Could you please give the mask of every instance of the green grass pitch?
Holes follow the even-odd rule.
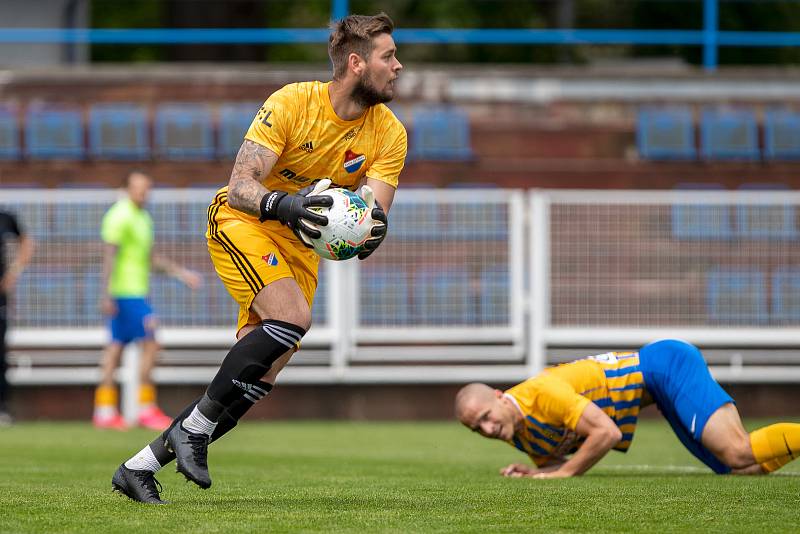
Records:
[[[206,492],[184,481],[171,465],[159,474],[169,506],[143,506],[111,492],[110,478],[117,465],[148,442],[154,433],[138,430],[125,433],[98,431],[82,423],[28,423],[0,429],[0,532],[123,532],[127,533],[240,532],[669,532],[681,531],[760,532],[797,531],[800,515],[800,461],[768,477],[726,477],[713,475],[686,452],[663,421],[642,420],[629,454],[611,453],[586,476],[563,480],[504,479],[497,474],[500,467],[526,458],[507,445],[473,435],[456,423],[246,422],[211,448],[209,462],[214,485]],[[768,422],[748,421],[749,429]]]

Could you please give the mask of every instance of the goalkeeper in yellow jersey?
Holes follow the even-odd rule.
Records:
[[[333,67],[333,81],[324,83],[316,81],[289,84],[271,95],[257,112],[237,156],[227,187],[219,189],[208,210],[207,244],[217,273],[240,308],[237,325],[238,342],[231,348],[203,396],[187,407],[168,430],[118,468],[112,479],[113,488],[140,502],[162,504],[153,473],[176,458],[178,471],[203,489],[212,485],[207,463],[207,445],[233,428],[248,409],[271,391],[278,372],[284,367],[311,325],[311,307],[317,283],[318,256],[305,245],[303,236],[320,237],[319,231],[308,224],[325,225],[328,219],[308,208],[331,206],[332,198],[318,194],[331,185],[358,191],[371,207],[371,236],[358,258],[364,260],[383,242],[388,226],[387,218],[407,152],[406,130],[385,104],[392,99],[402,66],[397,59],[391,18],[382,13],[375,16],[350,15],[332,24],[328,49]]]
[[[699,349],[680,340],[661,340],[650,344],[635,352],[612,352],[553,367],[503,392],[478,383],[466,385],[457,393],[455,404],[456,416],[467,427],[484,436],[505,441],[528,455],[535,465],[513,464],[501,469],[501,475],[512,477],[559,478],[584,474],[611,449],[626,451],[632,442],[640,409],[654,402],[685,447],[696,457],[716,473],[752,475],[771,473],[800,455],[800,423],[778,423],[747,433],[732,399],[711,376]]]

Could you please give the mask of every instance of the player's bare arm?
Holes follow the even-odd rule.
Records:
[[[151,256],[151,261],[154,267],[157,271],[162,272],[178,280],[188,287],[194,290],[202,286],[202,276],[198,273],[189,269],[184,268],[166,257],[153,253]]]
[[[15,260],[8,268],[5,274],[0,280],[0,289],[9,294],[14,288],[19,277],[31,260],[35,249],[35,242],[29,235],[22,235],[18,241],[18,248]]]
[[[576,427],[576,434],[585,437],[585,441],[570,459],[565,462],[556,470],[546,473],[539,473],[533,476],[537,478],[560,478],[580,475],[586,472],[613,448],[622,438],[622,433],[610,417],[594,404],[590,402],[584,410]]]
[[[367,177],[364,183],[370,187],[373,191],[375,199],[378,201],[379,205],[383,208],[384,212],[388,214],[392,204],[396,190],[397,189],[382,181]]]
[[[103,313],[108,316],[116,314],[116,307],[108,292],[109,282],[118,249],[116,245],[108,243],[104,243],[103,248],[103,258],[101,278],[101,288],[103,288],[100,306]]]
[[[231,175],[228,186],[228,203],[232,208],[257,217],[261,215],[260,205],[262,198],[270,191],[260,183],[271,171],[279,156],[271,150],[259,144],[249,140],[245,140],[240,147]]]

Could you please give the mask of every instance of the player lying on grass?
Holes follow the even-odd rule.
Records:
[[[503,392],[478,383],[469,384],[458,392],[455,402],[456,417],[467,427],[485,437],[503,440],[529,455],[536,466],[512,464],[502,469],[500,474],[510,477],[557,478],[581,475],[587,471],[612,449],[626,452],[632,442],[639,412],[645,406],[655,403],[685,447],[717,474],[767,475],[800,455],[800,423],[778,423],[747,433],[732,399],[711,376],[700,352],[696,347],[680,340],[662,340],[650,344],[635,352],[611,352],[553,367]]]

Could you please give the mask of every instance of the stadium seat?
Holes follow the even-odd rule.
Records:
[[[462,268],[454,266],[443,266],[439,268],[425,268],[416,273],[414,288],[414,304],[417,318],[423,326],[455,326],[474,325],[478,323],[477,316],[471,305],[472,300],[468,273]]]
[[[391,239],[422,241],[438,240],[442,238],[441,231],[442,219],[438,204],[430,202],[419,202],[409,203],[403,202],[392,206],[391,215]]]
[[[411,314],[408,284],[406,272],[390,269],[384,266],[375,266],[367,265],[360,270],[360,325],[367,326],[379,326],[390,327],[411,324]]]
[[[216,274],[204,278],[204,285],[198,291],[204,296],[202,301],[208,303],[205,307],[198,315],[198,324],[205,325],[210,325],[219,324],[221,316],[225,322],[230,323],[236,322],[239,306],[227,290],[222,282]],[[216,315],[211,318],[211,314]]]
[[[800,269],[794,267],[777,269],[773,274],[771,292],[772,296],[771,315],[773,321],[783,323],[791,323],[796,324],[800,323]]]
[[[150,290],[149,297],[154,313],[158,317],[160,325],[168,327],[194,327],[215,324],[220,320],[216,317],[210,317],[210,313],[215,313],[220,309],[210,305],[212,291],[211,280],[205,279],[204,285],[196,290],[192,290],[175,278],[162,274],[153,274],[150,278]],[[235,321],[236,312],[232,311],[229,316],[229,321]],[[226,293],[227,302],[233,303],[232,298]],[[214,283],[222,285],[215,275]]]
[[[409,112],[409,105],[393,102],[387,105],[394,114],[397,119],[402,123],[407,130],[409,129],[411,120],[411,115]]]
[[[510,274],[507,265],[499,264],[490,266],[481,273],[481,292],[479,298],[480,313],[479,318],[479,325],[507,325],[510,320]]]
[[[208,107],[202,104],[165,104],[157,107],[155,119],[155,147],[156,155],[162,158],[170,160],[212,160],[215,152],[213,140],[213,125],[211,113]]]
[[[92,105],[89,111],[89,152],[91,157],[99,159],[146,160],[151,156],[148,129],[148,120],[147,111],[144,107],[126,103],[115,103],[113,104],[98,104]]]
[[[85,155],[84,134],[81,110],[75,107],[34,105],[28,109],[25,122],[25,155],[33,159],[59,159],[76,160],[83,159]]]
[[[739,324],[762,324],[768,322],[767,304],[764,273],[755,270],[717,267],[707,272],[707,296],[709,320],[714,323]]]
[[[77,326],[88,326],[84,322],[84,315],[76,313],[77,293],[77,286],[74,272],[63,267],[47,266],[34,266],[28,268],[21,274],[16,287],[14,320],[17,327],[25,327],[31,325],[42,327],[56,326],[60,327]]]
[[[88,202],[56,204],[52,205],[53,215],[53,231],[50,237],[59,241],[68,243],[76,241],[101,241],[100,229],[103,215],[110,205],[86,201]]]
[[[177,209],[172,203],[159,202],[157,203],[151,203],[147,206],[147,210],[150,214],[153,221],[154,236],[156,241],[181,239],[186,238],[190,238],[202,239],[202,234],[199,230],[194,236],[185,234],[183,224],[184,222],[182,209]],[[179,206],[183,208],[187,206]]]
[[[446,206],[447,222],[444,226],[441,236],[451,240],[470,241],[482,240],[497,241],[507,241],[509,236],[509,220],[508,205],[482,202],[478,199],[474,202],[462,202],[450,204]]]
[[[796,239],[798,234],[795,205],[787,204],[778,205],[752,205],[742,204],[737,207],[737,229],[740,236],[749,239]],[[740,186],[739,190],[759,191],[775,191],[790,190],[785,184],[771,183],[748,183]]]
[[[328,306],[327,283],[328,278],[326,266],[324,261],[319,264],[317,289],[315,293],[312,309],[312,324],[319,326],[325,326],[328,322]]]
[[[701,128],[701,150],[703,158],[709,160],[725,160],[729,159],[748,160],[758,160],[760,156],[758,141],[758,128],[755,113],[748,109],[708,108],[702,111]]]
[[[174,278],[161,274],[153,274],[150,278],[150,298],[152,307],[161,325],[180,325],[186,321],[192,319],[192,314],[198,313],[197,307],[191,306],[188,301],[191,290]]]
[[[9,160],[19,159],[21,156],[21,152],[19,132],[19,122],[16,108],[10,105],[0,105],[0,159]]]
[[[636,139],[639,156],[645,159],[660,160],[691,160],[696,159],[695,131],[692,110],[688,107],[671,106],[673,107],[645,108],[639,110],[637,121]]]
[[[100,306],[100,300],[103,293],[101,292],[102,276],[99,265],[95,265],[92,269],[86,271],[81,279],[83,281],[80,293],[81,298],[80,300],[81,304],[77,307],[77,311],[82,315],[83,319],[87,325],[98,325],[105,324],[107,318],[103,316]]]
[[[764,157],[768,160],[795,160],[800,159],[800,113],[786,109],[770,109],[764,113]]]
[[[696,239],[727,240],[733,238],[730,206],[724,205],[674,204],[672,208],[672,235],[679,239]],[[677,185],[675,190],[724,190],[723,185],[711,183],[685,183]]]
[[[218,139],[216,153],[218,158],[223,159],[234,159],[243,141],[245,135],[254,117],[260,106],[258,103],[226,103],[219,106],[219,116]]]
[[[467,160],[473,157],[470,141],[470,126],[467,114],[461,109],[454,106],[433,106],[425,105],[415,107],[413,114],[413,127],[412,131],[409,156],[415,159],[432,160]]]

